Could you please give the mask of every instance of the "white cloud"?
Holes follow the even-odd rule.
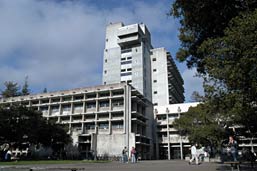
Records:
[[[184,83],[186,102],[190,102],[192,100],[191,97],[192,93],[195,91],[199,92],[202,96],[203,94],[204,93],[202,83],[203,85],[203,79],[195,76],[196,72],[196,69],[194,68],[192,69],[185,69],[182,74],[183,80],[184,78]]]
[[[118,22],[122,21],[126,24],[140,23],[141,22],[145,23],[151,32],[153,45],[156,47],[164,46],[168,50],[177,48],[177,30],[178,24],[171,18],[166,15],[170,6],[169,2],[160,1],[153,3],[148,3],[148,1],[128,1],[130,6],[124,5],[112,7],[101,8],[94,4],[89,4],[90,1],[58,1],[46,0],[42,1],[36,0],[0,0],[0,23],[1,27],[0,42],[0,88],[3,88],[3,81],[14,81],[22,84],[26,76],[29,76],[29,84],[31,89],[35,92],[42,91],[45,86],[50,90],[66,89],[101,84],[102,66],[102,59],[104,47],[105,33],[106,25],[111,22]],[[186,77],[185,83],[189,81],[190,77]]]

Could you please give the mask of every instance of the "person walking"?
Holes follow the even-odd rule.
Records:
[[[238,149],[237,150],[238,145],[237,141],[233,139],[235,138],[233,136],[229,136],[229,141],[228,146],[230,150],[229,150],[232,156],[233,160],[233,161],[237,161],[237,157]]]
[[[134,147],[132,147],[131,152],[131,161],[132,163],[136,163],[136,151]]]
[[[126,145],[122,151],[122,162],[124,163],[128,163],[128,158],[127,153],[128,151]]]
[[[196,149],[197,145],[198,144],[194,144],[191,148],[191,153],[192,157],[189,162],[190,165],[195,159],[196,165],[200,164],[198,162],[198,160],[197,147]]]

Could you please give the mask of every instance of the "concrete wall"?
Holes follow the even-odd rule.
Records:
[[[167,61],[167,54],[166,56],[167,51],[163,48],[157,48],[159,49],[154,49],[153,48],[151,57],[152,71],[152,94],[153,104],[158,103],[158,106],[167,105],[169,104],[169,99],[168,84],[168,80]],[[156,69],[155,73],[154,71],[153,73],[153,69]],[[158,82],[154,82],[155,79]],[[153,93],[156,92],[157,92],[157,94]],[[155,61],[152,60],[155,59]]]
[[[147,28],[144,24],[139,24],[141,25],[136,24],[125,26],[121,23],[114,23],[116,24],[111,24],[107,26],[106,33],[106,38],[104,56],[103,79],[103,84],[119,83],[125,81],[132,81],[131,85],[137,89],[141,93],[149,100],[152,101],[151,80],[151,73],[150,50],[152,49],[150,33]],[[121,38],[125,40],[123,40],[121,45],[123,49],[130,49],[133,51],[126,53],[121,53],[121,48],[118,43],[119,43],[119,35],[124,35],[129,34],[134,32],[139,34],[136,36],[139,36],[137,41],[133,43],[125,42],[128,38],[128,42],[130,37],[126,38]],[[121,58],[125,58],[129,55],[132,59],[132,64],[121,64]],[[125,69],[131,68],[132,75],[125,76],[121,76],[121,70]]]
[[[125,146],[130,147],[128,149],[130,150],[132,147],[133,145],[135,148],[135,135],[134,133],[130,133],[129,136],[129,145],[127,146],[125,141],[126,141],[126,138],[127,134],[114,134],[110,135],[98,134],[97,137],[97,155],[102,155],[107,154],[110,156],[120,156],[122,155],[122,151],[124,147]]]
[[[105,84],[120,83],[120,60],[121,56],[120,51],[120,47],[117,43],[118,37],[117,38],[118,28],[119,28],[123,26],[123,23],[114,23],[116,24],[111,24],[107,26],[106,31],[105,48],[104,52],[103,65],[103,72],[102,83]]]

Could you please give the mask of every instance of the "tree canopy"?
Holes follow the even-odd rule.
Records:
[[[6,81],[4,84],[5,88],[6,86],[5,90],[1,91],[1,94],[3,98],[13,97],[21,95],[20,94],[19,89],[20,89],[18,85],[18,83],[15,83],[11,81]]]
[[[202,98],[203,104],[195,109],[192,109],[186,114],[190,119],[181,118],[181,121],[176,121],[188,131],[187,124],[192,124],[193,120],[191,115],[197,111],[200,112],[196,118],[202,123],[197,128],[206,133],[205,135],[210,135],[204,125],[209,125],[201,120],[201,115],[211,119],[210,127],[214,126],[212,130],[217,130],[216,126],[221,123],[217,121],[222,121],[224,128],[229,125],[234,124],[242,125],[254,136],[256,136],[257,130],[257,103],[256,99],[257,95],[257,10],[257,1],[251,0],[230,0],[226,1],[220,0],[213,1],[195,0],[190,1],[176,0],[173,4],[171,14],[180,19],[181,26],[180,31],[181,48],[177,54],[177,58],[181,61],[187,61],[188,68],[197,67],[198,75],[204,78],[204,88],[205,94]],[[193,137],[193,129],[187,132]]]
[[[16,83],[12,81],[7,81],[4,83],[5,89],[3,90],[1,90],[1,96],[4,98],[6,98],[20,96],[25,96],[30,94],[30,91],[28,81],[28,76],[26,76],[24,82],[24,83],[21,90],[20,91],[20,86]]]
[[[30,91],[28,87],[29,87],[28,82],[28,76],[26,76],[25,79],[24,84],[21,91],[21,95],[29,95],[30,93]]]
[[[225,0],[192,0],[188,1],[180,0],[176,0],[172,5],[170,14],[179,19],[181,25],[179,38],[181,42],[181,47],[177,53],[177,58],[181,61],[187,61],[188,67],[197,67],[198,72],[204,73],[205,71],[203,67],[205,64],[203,60],[205,56],[197,51],[205,40],[211,39],[224,36],[224,31],[228,26],[232,18],[237,17],[240,13],[245,12],[254,11],[257,6],[257,2],[254,0]]]
[[[39,111],[35,111],[31,109],[21,106],[17,106],[13,105],[8,108],[4,106],[0,106],[0,140],[3,143],[14,143],[18,145],[28,141],[31,144],[42,144],[46,146],[50,146],[57,143],[66,143],[70,142],[70,138],[66,131],[59,125],[57,125],[46,120]]]
[[[214,146],[218,146],[220,141],[224,139],[226,134],[225,129],[223,129],[224,125],[224,124],[220,122],[216,115],[213,115],[213,111],[209,110],[206,106],[210,104],[200,104],[196,107],[190,107],[188,111],[185,115],[181,115],[181,118],[175,121],[174,126],[179,129],[182,129],[180,130],[183,136],[184,135],[189,135],[188,137],[191,142],[197,142],[203,144]]]

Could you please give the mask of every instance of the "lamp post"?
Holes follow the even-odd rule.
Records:
[[[183,148],[182,139],[180,126],[179,127],[180,142],[180,155],[182,161],[183,159]],[[178,118],[180,118],[181,110],[181,109],[178,105],[177,113],[178,111]]]
[[[168,160],[172,159],[171,158],[170,153],[170,139],[169,126],[169,110],[170,109],[166,108],[166,113],[167,127],[167,131],[168,145]]]

